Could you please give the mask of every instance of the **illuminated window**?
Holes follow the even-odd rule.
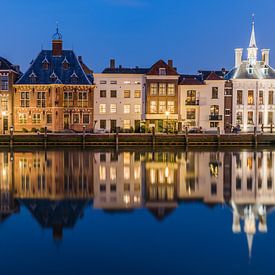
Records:
[[[131,154],[129,153],[124,153],[123,156],[123,161],[124,165],[130,165]]]
[[[106,167],[101,165],[99,167],[99,177],[100,181],[106,181]]]
[[[160,83],[159,86],[159,96],[166,96],[166,84],[164,83]]]
[[[140,114],[141,112],[141,105],[137,104],[139,105],[135,105],[134,108],[136,114]]]
[[[130,90],[125,90],[124,93],[124,98],[130,98]]]
[[[249,90],[248,93],[248,105],[254,105],[254,91],[253,90]]]
[[[46,107],[46,93],[44,92],[37,92],[37,106],[38,108],[42,108]]]
[[[250,170],[252,170],[253,163],[253,159],[254,158],[251,157],[247,158],[247,168]]]
[[[67,91],[65,91],[63,95],[64,105],[64,107],[73,107],[73,92]]]
[[[123,128],[127,130],[129,130],[131,128],[131,124],[130,120],[124,120],[123,123]]]
[[[9,87],[9,81],[8,76],[3,76],[1,77],[0,75],[0,81],[1,85],[0,89],[1,88],[0,90],[4,91],[8,91]]]
[[[167,95],[170,96],[174,96],[175,94],[175,84],[170,84],[172,83],[168,84],[168,90]]]
[[[236,117],[236,123],[239,124],[243,124],[243,116],[242,112],[238,111],[240,112],[237,112]]]
[[[155,184],[156,182],[156,170],[154,169],[150,169],[150,182],[151,184]]]
[[[116,113],[117,111],[117,105],[115,104],[110,104],[110,113]]]
[[[168,101],[167,104],[167,111],[171,114],[175,113],[175,102],[173,101]]]
[[[152,96],[156,96],[158,93],[158,84],[156,83],[151,83],[150,86],[150,95]]]
[[[218,99],[218,87],[212,87],[212,99]]]
[[[124,169],[124,180],[130,180],[130,167],[129,166],[125,166]]]
[[[196,110],[194,109],[187,109],[186,114],[186,119],[191,120],[197,119],[196,118]]]
[[[102,114],[106,113],[106,104],[100,104],[99,107],[99,113]]]
[[[155,101],[151,101],[150,104],[150,113],[155,114],[153,113],[157,113],[157,102]]]
[[[21,92],[20,97],[20,106],[23,107],[29,107],[30,105],[30,93],[28,92]]]
[[[117,171],[115,167],[110,167],[110,180],[112,181],[116,181],[117,175]]]
[[[130,104],[124,104],[124,114],[129,114],[130,112],[131,107]]]
[[[253,111],[249,111],[247,114],[247,122],[249,125],[253,125],[254,124],[253,121]]]
[[[139,180],[140,178],[140,172],[141,174],[140,170],[140,166],[136,167],[134,169],[134,178],[135,180]]]
[[[38,114],[33,114],[32,119],[32,123],[35,124],[39,124],[41,121],[41,114],[37,113]]]
[[[73,114],[73,123],[75,124],[79,124],[80,122],[80,118],[79,114]]]
[[[166,102],[164,101],[159,101],[159,113],[165,113],[166,111]]]
[[[27,114],[19,114],[19,124],[26,124],[27,122]]]
[[[273,124],[273,112],[268,112],[268,124]]]
[[[141,96],[141,91],[139,90],[135,90],[134,98],[135,97],[136,98],[140,98]]]
[[[237,90],[237,105],[242,105],[243,103],[243,91],[241,90]]]
[[[82,91],[78,92],[78,107],[88,107],[88,92],[86,91]]]
[[[4,112],[8,111],[8,98],[7,97],[3,97],[1,100],[2,113],[4,110]]]

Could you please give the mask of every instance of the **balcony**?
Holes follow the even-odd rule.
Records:
[[[223,117],[222,115],[212,114],[210,115],[209,116],[209,120],[212,121],[220,121],[224,118]]]
[[[199,104],[199,100],[186,100],[185,103],[186,106],[198,106]]]

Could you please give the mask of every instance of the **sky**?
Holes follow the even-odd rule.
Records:
[[[275,0],[269,0],[24,0],[14,0],[10,1],[0,0],[1,18],[0,55],[21,66],[23,73],[28,68],[29,64],[38,54],[41,49],[51,49],[51,37],[55,31],[57,20],[63,37],[64,48],[73,50],[83,57],[84,62],[96,72],[101,72],[109,63],[109,59],[116,58],[116,64],[126,67],[150,67],[160,59],[166,60],[173,59],[175,65],[180,73],[194,73],[200,69],[216,70],[224,67],[230,70],[234,65],[234,49],[241,47],[247,49],[251,31],[252,14],[255,13],[255,22],[257,43],[259,48],[271,48],[271,65],[275,51],[275,22],[274,18]]]

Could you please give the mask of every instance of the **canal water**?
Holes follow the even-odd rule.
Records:
[[[159,151],[151,152],[141,151],[101,152],[76,150],[0,152],[0,274],[274,274],[275,233],[275,150],[268,149],[257,151],[242,150],[236,151]]]

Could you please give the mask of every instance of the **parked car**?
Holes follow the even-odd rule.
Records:
[[[96,134],[104,134],[109,132],[105,129],[95,129],[94,132]]]
[[[190,129],[189,128],[188,133],[203,133],[203,131],[201,127],[194,127]]]

